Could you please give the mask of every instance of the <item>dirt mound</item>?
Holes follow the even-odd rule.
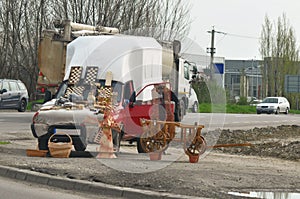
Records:
[[[209,132],[204,136],[209,137],[213,137],[216,135],[220,135],[217,144],[221,144],[240,143],[250,143],[253,145],[250,147],[226,147],[216,148],[215,151],[233,154],[244,155],[249,155],[280,158],[290,160],[300,160],[300,126],[294,125],[283,125],[276,127],[256,128],[249,130],[217,130]]]

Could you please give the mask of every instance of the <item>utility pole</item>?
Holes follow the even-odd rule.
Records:
[[[214,57],[214,53],[216,53],[216,50],[214,46],[214,41],[215,33],[218,33],[226,35],[226,33],[218,31],[217,32],[214,28],[214,26],[213,26],[211,31],[206,31],[211,34],[211,47],[209,48],[207,48],[207,53],[210,53],[210,79],[212,80],[214,72],[214,63],[213,65]]]

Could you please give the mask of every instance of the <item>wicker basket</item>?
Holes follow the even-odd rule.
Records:
[[[26,155],[30,157],[46,157],[46,156],[48,152],[48,150],[44,150],[30,149],[26,149]]]
[[[68,134],[64,134],[69,137],[70,142],[51,142],[52,137],[57,134],[53,134],[49,139],[48,142],[48,146],[50,153],[51,156],[57,158],[68,158],[71,152],[72,148],[72,139]]]

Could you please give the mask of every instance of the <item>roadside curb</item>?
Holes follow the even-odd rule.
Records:
[[[46,185],[59,188],[70,190],[75,190],[81,192],[85,192],[93,194],[99,194],[114,197],[135,198],[152,199],[156,198],[177,199],[203,199],[202,197],[188,196],[169,193],[162,193],[153,191],[136,189],[135,188],[123,187],[105,184],[100,182],[92,182],[81,180],[72,179],[55,176],[45,174],[32,171],[5,166],[0,165],[0,176],[20,180],[40,184]]]

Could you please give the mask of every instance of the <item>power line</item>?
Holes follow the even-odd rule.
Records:
[[[260,37],[256,37],[243,35],[229,33],[225,33],[225,35],[236,37],[244,38],[253,39],[260,39]]]
[[[251,39],[256,39],[256,40],[260,38],[256,37],[255,37],[243,35],[228,33],[214,30],[214,26],[213,26],[211,31],[206,31],[211,34],[211,47],[209,48],[207,48],[207,53],[209,53],[211,54],[210,65],[210,79],[214,78],[213,77],[214,70],[213,63],[214,55],[216,51],[215,46],[214,48],[215,33],[222,34],[225,36],[223,38],[227,35],[231,36],[244,38]]]

